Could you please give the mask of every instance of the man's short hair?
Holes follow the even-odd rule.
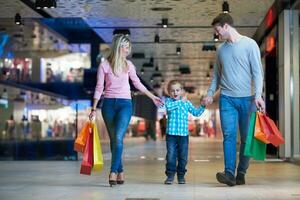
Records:
[[[234,24],[233,18],[227,13],[223,13],[219,14],[217,17],[216,16],[213,20],[211,24],[213,26],[218,25],[223,27],[225,24],[226,23],[231,26],[235,25]]]

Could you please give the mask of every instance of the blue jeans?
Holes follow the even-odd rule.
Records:
[[[131,118],[132,112],[132,99],[110,98],[105,98],[102,107],[102,115],[107,129],[109,134],[110,142],[110,146],[112,155],[111,162],[111,172],[118,173],[123,172],[122,160],[123,144],[123,140]]]
[[[250,116],[251,112],[255,112],[256,108],[254,103],[254,99],[252,96],[246,97],[231,97],[221,94],[219,103],[220,111],[221,124],[223,135],[223,147],[224,155],[225,173],[229,173],[234,176],[236,171],[236,147],[238,127],[239,127],[240,136],[241,144],[240,142],[239,161],[237,172],[240,173],[245,174],[249,166],[249,157],[244,156],[244,149],[249,126]]]
[[[182,177],[184,176],[187,170],[186,171],[186,166],[188,159],[188,152],[189,136],[178,136],[168,135],[167,133],[166,138],[167,152],[166,159],[167,161],[166,166],[166,170],[165,172],[168,177],[170,176],[174,176],[177,171],[177,176]],[[178,164],[176,168],[176,166],[178,160]]]

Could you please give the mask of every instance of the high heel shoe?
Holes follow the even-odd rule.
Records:
[[[124,173],[122,172],[120,173],[118,173],[117,178],[117,184],[124,184]]]
[[[116,177],[117,179],[117,174],[113,172],[112,171],[109,175],[109,183],[111,188],[112,186],[117,184]]]

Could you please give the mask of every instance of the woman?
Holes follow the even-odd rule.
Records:
[[[131,53],[131,44],[129,38],[124,35],[116,35],[113,39],[111,50],[106,60],[101,63],[98,69],[97,78],[97,84],[95,89],[93,106],[89,117],[91,121],[94,118],[97,104],[104,90],[105,90],[104,101],[102,107],[102,115],[108,131],[110,140],[110,146],[112,155],[111,162],[111,167],[109,177],[109,185],[124,184],[124,176],[122,162],[123,140],[131,118],[132,112],[132,104],[130,92],[129,78],[130,78],[134,86],[139,90],[144,93],[150,98],[151,98],[156,105],[161,105],[162,101],[146,89],[141,83],[136,74],[135,66],[128,60],[125,58]],[[105,89],[104,86],[104,80],[105,82]]]

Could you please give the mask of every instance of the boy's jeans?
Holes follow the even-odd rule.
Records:
[[[223,135],[223,147],[224,155],[225,173],[229,173],[235,177],[236,165],[236,147],[238,127],[239,125],[240,139],[241,139],[239,155],[239,162],[237,170],[238,173],[246,174],[249,164],[249,157],[244,156],[244,151],[245,143],[248,131],[250,116],[251,112],[256,112],[255,104],[253,102],[253,97],[231,97],[221,94],[219,103],[221,123]]]
[[[188,159],[188,150],[189,136],[178,136],[168,135],[167,133],[166,138],[167,152],[166,159],[167,161],[166,166],[166,170],[165,172],[168,177],[170,176],[174,176],[177,171],[177,177],[184,177],[185,174],[187,170],[186,171],[186,166]],[[178,159],[178,164],[176,168],[177,161]]]
[[[102,115],[107,129],[109,134],[110,142],[110,146],[112,155],[111,164],[111,172],[119,173],[123,172],[122,160],[123,144],[123,140],[131,118],[132,112],[132,99],[110,98],[105,98],[102,107]]]

